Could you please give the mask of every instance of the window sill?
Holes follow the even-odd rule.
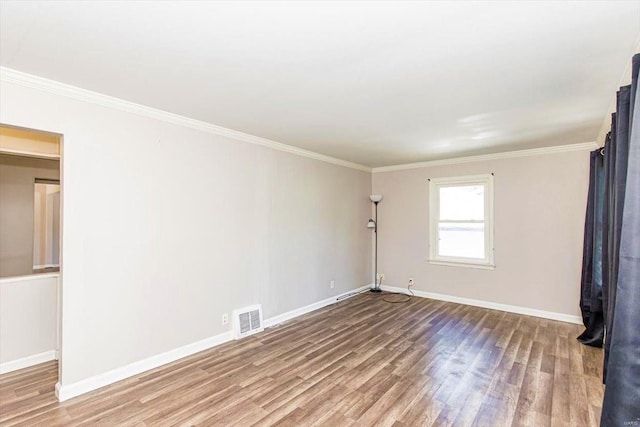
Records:
[[[456,267],[473,268],[487,270],[494,270],[496,266],[493,264],[484,264],[464,262],[459,262],[429,259],[427,260],[430,264]]]
[[[50,273],[29,274],[20,276],[14,276],[4,277],[0,278],[0,284],[20,282],[21,281],[27,281],[37,279],[54,278],[58,278],[61,274],[58,272],[52,272]]]

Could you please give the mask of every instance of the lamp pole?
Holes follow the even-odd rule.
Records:
[[[382,291],[379,287],[378,281],[377,258],[377,230],[378,226],[377,217],[377,209],[379,201],[374,201],[375,207],[375,225],[374,229],[375,239],[375,258],[374,265],[375,263],[374,280],[374,286],[371,290],[371,292],[378,293]]]
[[[381,292],[378,282],[377,253],[378,240],[377,239],[377,217],[378,213],[377,209],[378,207],[378,203],[383,199],[383,195],[370,195],[369,197],[371,201],[375,204],[375,214],[374,219],[369,219],[369,222],[367,223],[367,227],[374,230],[375,236],[375,259],[374,263],[375,267],[374,276],[374,286],[369,291],[377,293]]]

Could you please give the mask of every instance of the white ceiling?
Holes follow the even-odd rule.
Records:
[[[368,166],[380,166],[494,152],[594,141],[640,36],[640,1],[504,2],[123,2],[1,1],[0,6],[0,65]]]

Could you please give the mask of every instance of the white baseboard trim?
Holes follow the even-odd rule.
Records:
[[[413,293],[419,297],[468,305],[502,311],[554,320],[581,325],[583,324],[582,319],[580,316],[541,310],[526,307],[510,305],[480,300],[441,294],[415,290],[414,288]],[[382,289],[386,291],[395,292],[407,292],[407,288],[402,288],[391,286],[383,285]]]
[[[227,331],[209,338],[168,351],[130,364],[68,385],[56,384],[55,392],[59,401],[64,401],[136,375],[222,344],[234,340],[233,331]],[[263,321],[266,328],[337,302],[339,298],[364,289],[369,286],[364,286],[359,288],[273,317]]]
[[[63,385],[59,383],[56,386],[56,395],[59,401],[64,401],[83,394],[136,375],[194,354],[233,340],[233,335],[232,331],[228,331],[178,348],[111,370],[68,385]]]
[[[370,285],[366,285],[361,287],[360,287],[338,295],[317,302],[294,310],[289,311],[273,317],[264,320],[264,326],[267,328],[294,318],[319,309],[345,299],[349,294],[356,293],[370,287]]]
[[[2,374],[14,371],[57,359],[57,355],[55,350],[53,350],[29,356],[18,359],[12,361],[6,362],[0,364],[0,374]]]

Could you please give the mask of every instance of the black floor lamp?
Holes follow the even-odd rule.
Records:
[[[381,292],[378,279],[377,258],[377,231],[378,225],[377,223],[378,217],[377,211],[378,203],[382,200],[383,196],[381,195],[370,195],[370,199],[375,205],[375,219],[369,219],[367,227],[374,230],[375,236],[375,264],[374,283],[374,287],[369,291],[377,293]]]

